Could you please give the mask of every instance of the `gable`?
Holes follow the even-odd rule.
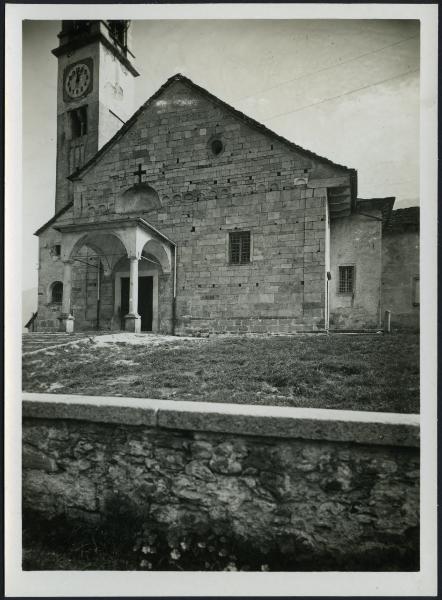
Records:
[[[76,215],[80,209],[86,215],[136,211],[141,214],[157,211],[171,205],[185,205],[201,198],[208,200],[223,196],[234,198],[241,203],[249,194],[288,189],[316,181],[323,187],[338,185],[348,188],[355,179],[355,172],[295,146],[232,108],[181,76],[172,80],[147,102],[107,145],[78,173],[71,177],[75,182]],[[127,191],[140,183],[147,184],[158,198],[158,202],[135,200]]]
[[[184,108],[184,112],[191,112],[198,108],[203,100],[220,109],[224,114],[228,114],[240,123],[280,144],[288,150],[329,168],[328,175],[337,171],[348,173],[355,171],[301,147],[272,131],[262,124],[234,108],[182,75],[178,74],[170,78],[146,103],[142,105],[112,139],[100,149],[94,157],[80,169],[69,177],[73,180],[78,179],[109,150],[117,142],[136,126],[138,122],[147,111],[164,112],[171,106]]]

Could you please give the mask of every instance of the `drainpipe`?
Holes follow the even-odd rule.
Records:
[[[176,317],[176,301],[177,279],[177,249],[175,245],[173,247],[174,266],[173,283],[173,292],[172,315],[172,335],[175,335]]]
[[[99,330],[100,328],[100,287],[101,263],[100,259],[98,256],[97,277],[97,320],[96,329]]]

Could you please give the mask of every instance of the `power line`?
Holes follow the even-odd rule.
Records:
[[[382,182],[382,185],[383,187],[388,186],[397,186],[409,183],[417,183],[419,182],[419,178],[418,176],[415,178],[406,180],[402,180],[395,182]]]
[[[323,103],[341,98],[341,97],[355,93],[387,82],[393,80],[403,77],[409,74],[414,73],[419,71],[419,69],[414,69],[383,80],[345,92],[339,95],[324,99],[314,103],[292,110],[281,113],[269,117],[265,117],[261,120],[266,121],[297,112],[304,110],[313,106],[316,106]]]
[[[321,69],[311,72],[303,74],[299,76],[279,83],[272,86],[234,100],[234,102],[240,102],[246,99],[283,86],[284,85],[303,79],[328,70],[334,69],[364,57],[380,52],[384,50],[404,43],[407,41],[420,37],[416,35],[382,47],[362,54]]]

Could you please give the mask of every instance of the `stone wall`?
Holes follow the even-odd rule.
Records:
[[[50,289],[55,281],[63,282],[63,264],[60,258],[55,255],[55,245],[61,244],[61,234],[49,226],[39,237],[38,308],[38,315],[36,325],[38,331],[58,331],[59,327],[59,317],[61,313],[61,304],[54,304],[51,300],[51,296]]]
[[[407,415],[251,406],[245,406],[139,399],[24,394],[23,417],[23,506],[41,512],[47,517],[63,514],[71,518],[97,522],[105,517],[108,505],[117,502],[134,512],[142,522],[168,528],[178,526],[193,531],[220,520],[228,523],[233,535],[252,544],[277,544],[279,540],[290,540],[312,555],[363,556],[365,552],[400,552],[418,539],[419,517],[419,423],[417,415]]]
[[[419,263],[419,231],[417,230],[387,232],[383,238],[382,266],[383,272],[382,279],[383,283],[382,290],[382,297],[383,311],[387,310],[391,311],[391,325],[394,330],[403,329],[419,330],[419,318],[420,314],[419,301],[420,268]]]

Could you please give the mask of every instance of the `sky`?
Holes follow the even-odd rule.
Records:
[[[358,196],[362,198],[396,196],[395,208],[419,205],[419,22],[408,20],[293,20],[132,20],[132,49],[140,76],[136,78],[134,111],[171,76],[180,72],[223,100],[297,144],[358,171]],[[24,21],[23,30],[23,290],[37,287],[38,239],[32,234],[54,214],[55,195],[57,59],[50,53],[58,44],[61,21]]]

